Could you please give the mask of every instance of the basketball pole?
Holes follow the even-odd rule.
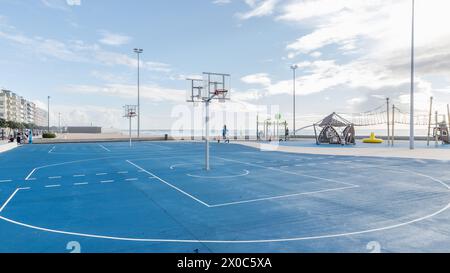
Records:
[[[387,106],[387,144],[389,148],[390,145],[390,99],[388,98],[386,98]]]
[[[132,129],[131,131],[132,125],[132,119],[130,115],[129,120],[129,146],[132,147]]]
[[[414,71],[414,60],[414,53],[415,55],[414,48],[414,38],[415,24],[415,0],[412,0],[412,20],[411,51],[411,84],[410,105],[410,150],[414,150],[415,141],[414,130]]]
[[[209,105],[210,101],[208,99],[205,103],[205,139],[206,137],[205,142],[206,147],[205,152],[205,167],[206,171],[209,171],[210,169],[210,161],[209,163],[210,158],[209,141]]]

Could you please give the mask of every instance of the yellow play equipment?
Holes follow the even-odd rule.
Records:
[[[375,133],[372,132],[370,138],[363,139],[363,143],[379,144],[384,142],[383,141],[382,139],[379,139],[375,137]]]

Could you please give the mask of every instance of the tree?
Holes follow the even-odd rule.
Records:
[[[6,120],[2,118],[0,118],[0,128],[6,128],[7,126],[8,125]]]

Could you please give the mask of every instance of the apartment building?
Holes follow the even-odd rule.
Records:
[[[44,110],[39,108],[33,103],[29,101],[15,93],[9,90],[1,89],[0,92],[0,118],[10,121],[20,122],[27,123],[32,123],[39,126],[46,126],[47,122],[47,112]]]

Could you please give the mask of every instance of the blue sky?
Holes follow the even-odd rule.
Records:
[[[52,116],[61,111],[65,124],[84,125],[92,123],[108,127],[126,128],[126,121],[121,118],[122,105],[135,103],[136,63],[132,48],[143,47],[142,64],[142,128],[169,128],[177,122],[176,111],[185,106],[185,77],[199,74],[204,71],[232,73],[233,100],[227,111],[250,112],[254,114],[256,105],[276,105],[287,119],[291,118],[292,75],[289,66],[294,63],[300,66],[297,79],[298,103],[299,126],[319,116],[335,111],[355,112],[367,110],[382,103],[382,98],[388,96],[401,107],[407,109],[409,72],[409,31],[410,1],[302,0],[183,0],[155,1],[133,0],[0,0],[0,86],[14,91],[44,106],[46,95],[52,96]],[[450,31],[444,27],[450,23],[445,12],[449,7],[448,0],[419,1],[417,9],[417,74],[418,110],[426,110],[427,98],[434,95],[441,111],[450,100],[449,76],[450,50]],[[224,110],[223,106],[217,106],[217,111]]]

